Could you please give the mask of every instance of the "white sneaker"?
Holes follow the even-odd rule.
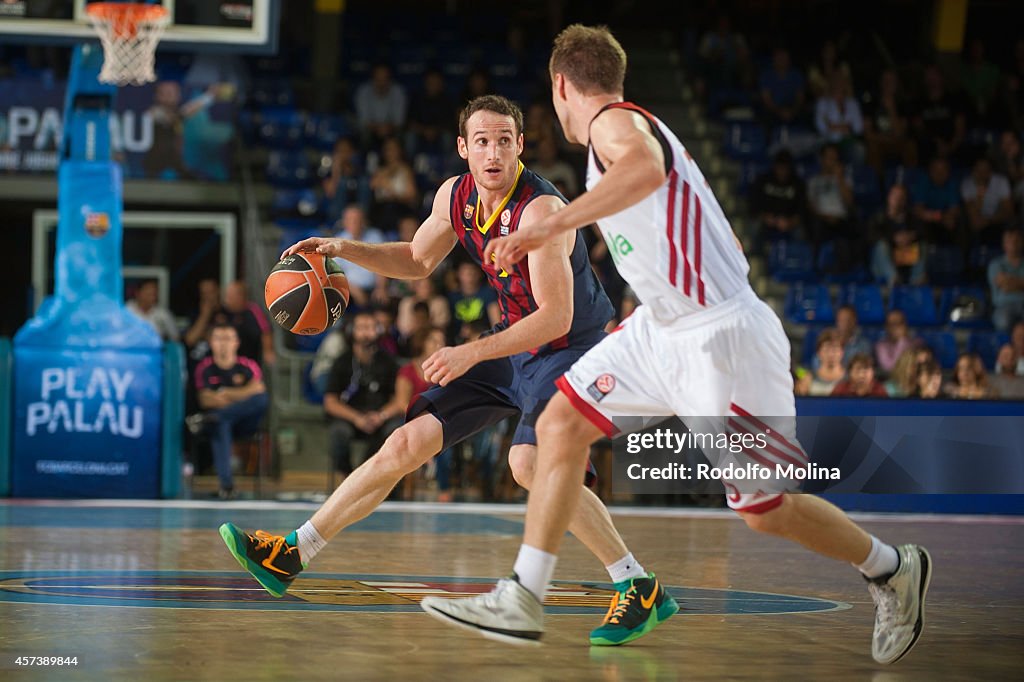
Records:
[[[420,602],[421,608],[433,617],[461,628],[476,632],[486,638],[519,645],[538,645],[543,632],[543,607],[533,594],[519,583],[518,578],[513,576],[499,581],[491,592],[473,597],[454,599],[434,597],[426,597]]]
[[[876,608],[872,650],[873,659],[880,664],[891,664],[903,657],[918,641],[924,626],[924,606],[926,593],[930,582],[932,567],[931,557],[925,548],[915,545],[901,545],[896,548],[899,555],[900,565],[896,572],[884,580],[869,580],[869,590],[874,600]]]

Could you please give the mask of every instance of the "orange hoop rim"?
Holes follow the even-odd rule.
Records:
[[[143,3],[131,3],[102,2],[98,3],[91,3],[86,6],[86,12],[91,16],[99,21],[118,22],[124,22],[130,25],[151,22],[158,23],[168,17],[168,11],[163,6]]]

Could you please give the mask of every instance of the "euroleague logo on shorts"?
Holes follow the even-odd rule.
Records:
[[[592,397],[595,402],[599,402],[605,398],[616,386],[616,380],[614,376],[606,373],[599,376],[587,389],[588,394]]]

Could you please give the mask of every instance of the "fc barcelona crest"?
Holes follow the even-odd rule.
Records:
[[[474,205],[467,203],[465,206],[463,216],[464,214],[464,219],[469,220],[472,218],[474,211]]]

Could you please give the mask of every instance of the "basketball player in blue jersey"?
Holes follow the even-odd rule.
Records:
[[[567,202],[549,182],[525,168],[519,159],[523,149],[523,114],[515,104],[500,96],[484,96],[471,101],[461,113],[458,152],[469,164],[469,172],[443,182],[435,197],[432,211],[410,242],[368,244],[339,239],[311,238],[293,245],[282,256],[308,250],[344,259],[387,277],[402,279],[427,278],[459,242],[483,270],[500,303],[501,321],[488,335],[462,346],[441,348],[424,362],[424,377],[437,386],[424,392],[408,411],[406,424],[392,434],[379,451],[348,476],[310,520],[286,537],[259,531],[249,534],[226,522],[220,534],[236,559],[274,596],[282,596],[297,576],[335,534],[371,513],[405,475],[411,473],[439,452],[510,416],[519,416],[508,459],[515,481],[530,489],[536,455],[535,422],[556,389],[555,381],[606,335],[604,329],[614,309],[591,269],[584,241],[576,232],[561,235],[505,271],[483,257],[489,242],[528,226],[561,209]],[[619,593],[657,594],[657,600],[631,600],[615,606],[589,638],[594,645],[619,645],[642,636],[679,610],[677,604],[627,550],[599,497],[584,488],[569,528],[603,563]]]

